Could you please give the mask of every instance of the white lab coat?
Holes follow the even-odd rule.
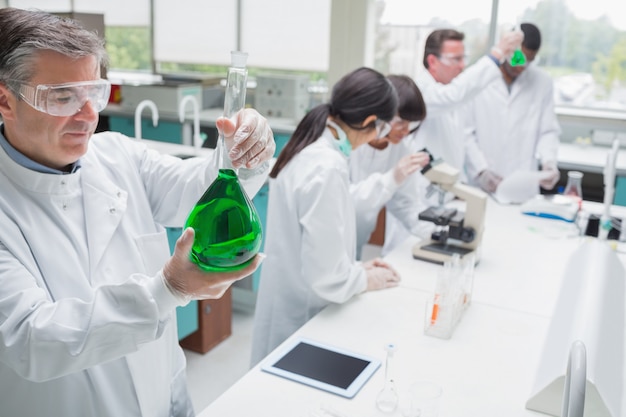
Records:
[[[556,162],[559,143],[560,129],[554,109],[553,92],[553,82],[549,75],[542,70],[531,65],[517,77],[510,87],[510,93],[503,78],[489,85],[471,101],[466,113],[466,139],[476,144],[474,153],[469,153],[466,163],[467,172],[470,180],[474,180],[481,171],[488,168],[504,178],[517,170],[536,170],[538,166],[538,159],[543,162],[550,161]]]
[[[415,81],[421,92],[426,105],[427,115],[414,136],[409,140],[408,145],[412,151],[416,152],[425,148],[437,159],[441,158],[450,165],[459,170],[459,180],[467,183],[467,176],[464,168],[467,153],[474,153],[475,143],[465,140],[463,129],[464,123],[464,112],[468,102],[490,84],[502,76],[498,67],[491,58],[484,56],[472,65],[466,68],[448,84],[443,84],[436,81],[426,69],[421,70]],[[408,238],[411,234],[398,218],[393,215],[386,218],[385,244],[394,247]],[[423,177],[418,181],[419,195],[427,196],[426,187],[431,183]],[[438,197],[435,193],[428,201],[437,206]],[[453,196],[448,193],[446,201],[451,200]],[[389,252],[383,247],[383,255]]]
[[[475,64],[469,66],[448,84],[438,83],[427,70],[421,71],[416,80],[425,102],[427,111],[427,117],[421,124],[413,141],[410,146],[414,152],[426,147],[435,158],[441,158],[450,165],[460,170],[460,181],[467,180],[464,170],[467,143],[464,139],[463,128],[463,107],[489,84],[501,77],[501,71],[488,56],[480,58]]]
[[[422,174],[418,171],[411,175],[400,185],[396,183],[393,177],[393,170],[400,160],[411,152],[404,140],[396,144],[389,143],[385,149],[377,149],[368,145],[362,145],[350,154],[350,170],[351,182],[350,191],[355,205],[357,226],[357,258],[360,259],[362,246],[367,243],[376,225],[378,214],[382,208],[386,207],[386,216],[393,216],[401,222],[403,227],[417,235],[423,236],[431,229],[430,225],[417,220],[419,213],[427,207],[421,195],[417,182]],[[393,249],[395,245],[385,240],[383,248],[385,253]]]
[[[367,289],[365,269],[356,260],[356,232],[354,207],[349,192],[349,171],[347,159],[340,151],[330,131],[326,129],[321,137],[298,153],[283,169],[275,179],[270,179],[268,212],[264,250],[267,256],[263,264],[254,319],[251,362],[255,364],[330,303],[342,303]]]
[[[194,415],[185,380],[185,359],[177,340],[175,308],[180,302],[165,287],[159,271],[170,255],[164,226],[182,226],[190,209],[217,174],[215,164],[200,158],[184,160],[147,150],[144,144],[115,133],[94,134],[78,172],[66,175],[42,174],[17,165],[0,147],[0,414],[8,416],[58,416],[69,417],[100,416],[132,416],[161,417]]]

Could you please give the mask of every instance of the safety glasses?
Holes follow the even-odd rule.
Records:
[[[421,121],[413,121],[409,123],[409,133],[411,134],[415,132],[419,127],[421,123]]]
[[[465,62],[468,56],[464,55],[446,54],[442,54],[438,57],[440,62],[447,66],[459,65]]]
[[[398,116],[394,116],[394,117],[391,122],[390,122],[393,128],[400,129],[406,129],[410,132],[412,132],[416,130],[419,126],[421,122],[420,120],[416,121],[410,121],[403,119],[402,118]]]
[[[391,125],[387,122],[376,118],[375,122],[375,126],[377,134],[377,138],[379,139],[383,138],[387,136],[391,130]]]
[[[109,100],[111,86],[108,80],[101,79],[99,80],[58,84],[41,84],[34,86],[26,84],[21,84],[19,90],[19,94],[23,100],[36,110],[55,116],[61,116],[65,117],[74,115],[80,111],[88,101],[96,112],[102,111],[106,106]]]

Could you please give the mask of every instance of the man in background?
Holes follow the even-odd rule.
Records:
[[[514,31],[504,34],[496,46],[486,55],[466,69],[465,62],[464,34],[452,29],[440,29],[432,32],[426,40],[423,60],[424,68],[416,78],[416,83],[422,94],[426,107],[427,115],[415,133],[405,141],[412,153],[427,149],[436,160],[440,158],[460,171],[459,180],[466,182],[467,178],[464,171],[466,148],[467,143],[463,134],[463,117],[462,112],[466,104],[487,86],[500,78],[499,65],[521,44],[523,36],[520,31]],[[393,242],[393,245],[403,241],[412,234],[392,213],[387,213],[386,221],[385,242]],[[421,198],[426,198],[429,181],[420,175],[415,182],[415,194]],[[440,203],[436,192],[424,203],[428,205],[435,205]],[[447,193],[446,200],[452,199],[452,194]]]
[[[492,48],[489,54],[482,57],[474,64],[466,68],[465,59],[464,34],[452,29],[440,29],[432,32],[426,40],[423,61],[424,69],[416,78],[416,82],[424,98],[428,115],[419,128],[412,147],[415,152],[426,147],[435,158],[441,158],[461,172],[460,179],[465,180],[464,167],[466,144],[462,129],[463,125],[462,108],[475,96],[492,83],[502,77],[498,66],[521,44],[523,36],[520,31],[512,31],[504,34],[496,46]]]
[[[472,100],[465,113],[466,119],[466,140],[476,145],[469,148],[474,150],[467,154],[466,171],[472,183],[491,193],[495,192],[502,179],[517,171],[534,171],[539,168],[546,172],[540,184],[543,189],[551,190],[558,181],[560,176],[557,166],[557,154],[559,143],[560,128],[554,111],[553,90],[553,82],[549,75],[536,65],[538,52],[541,45],[541,35],[538,27],[530,23],[524,23],[520,26],[525,37],[520,49],[526,58],[524,64],[512,66],[509,59],[500,66],[501,79],[490,84]]]

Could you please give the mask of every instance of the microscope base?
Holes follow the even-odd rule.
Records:
[[[467,255],[475,254],[477,252],[473,249],[451,244],[432,241],[427,241],[425,242],[420,242],[414,246],[412,252],[414,258],[431,262],[441,264],[452,259],[453,254],[459,254],[462,261]]]

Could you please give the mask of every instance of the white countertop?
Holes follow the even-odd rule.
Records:
[[[394,359],[394,378],[400,395],[410,383],[422,379],[433,379],[444,388],[439,417],[466,416],[541,416],[545,415],[525,409],[525,404],[531,395],[544,340],[568,259],[585,237],[575,237],[565,222],[542,219],[521,214],[518,206],[504,206],[490,200],[487,209],[487,220],[480,263],[476,266],[472,302],[448,341],[424,335],[423,328],[427,300],[432,296],[436,276],[442,266],[412,259],[411,250],[415,239],[409,240],[385,257],[404,277],[398,288],[361,294],[343,305],[331,305],[298,330],[293,337],[302,336],[380,358],[384,362],[386,343],[395,343],[398,349]],[[333,408],[344,417],[401,416],[400,412],[384,414],[376,409],[375,396],[384,384],[384,370],[380,368],[353,399],[347,399],[263,372],[257,365],[206,409],[199,412],[198,417],[259,415],[278,417],[310,417],[323,404]],[[585,209],[597,212],[599,205],[585,202]],[[622,262],[626,263],[625,255],[619,255]],[[220,375],[206,375],[212,379]]]
[[[537,416],[542,415],[525,409],[524,405],[531,392],[534,374],[527,364],[538,362],[542,344],[527,342],[542,340],[549,323],[548,319],[494,308],[476,303],[471,306],[457,327],[451,341],[424,336],[422,330],[428,293],[404,288],[395,289],[363,294],[340,306],[334,305],[323,311],[298,331],[299,335],[379,358],[384,361],[384,344],[394,342],[398,348],[394,358],[394,378],[401,400],[410,383],[424,379],[436,381],[443,389],[439,416]],[[400,412],[385,414],[377,410],[374,399],[384,384],[384,368],[380,368],[353,399],[347,399],[260,371],[258,365],[203,411],[197,417],[257,415],[261,416],[310,417],[322,404],[333,408],[346,417],[401,416]]]
[[[487,220],[483,238],[481,259],[475,271],[473,300],[500,308],[550,317],[558,294],[568,257],[587,237],[578,236],[578,231],[573,223],[534,217],[522,214],[516,205],[506,206],[489,199],[486,212]],[[387,261],[404,272],[402,286],[424,291],[434,292],[436,276],[441,267],[436,264],[413,259],[411,255],[413,246],[420,240],[416,238],[409,238],[386,257]],[[584,208],[589,213],[601,214],[602,204],[585,201]],[[612,215],[626,216],[626,211],[624,207],[612,206]],[[622,255],[622,259],[626,264],[626,255]]]

